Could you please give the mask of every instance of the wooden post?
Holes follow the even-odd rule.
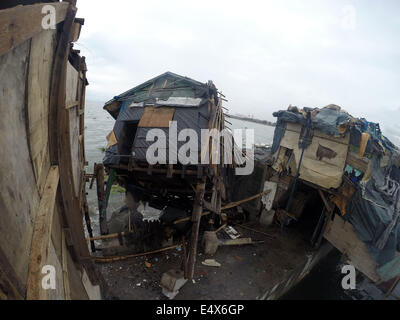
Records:
[[[102,209],[103,210],[99,211],[100,217],[100,222],[101,234],[106,234],[108,233],[107,226],[107,209],[110,195],[113,184],[116,174],[115,168],[114,170],[113,168],[110,172],[108,177],[106,190],[103,199]],[[103,169],[103,165],[101,165],[102,167]],[[103,191],[104,193],[104,189],[103,187]]]
[[[205,177],[203,177],[203,181],[197,184],[196,189],[196,195],[193,208],[192,217],[192,221],[193,223],[191,237],[189,252],[187,272],[188,279],[191,280],[193,279],[197,252],[197,246],[199,231],[200,222],[202,210],[202,202],[204,197],[205,187]]]
[[[96,176],[96,185],[97,189],[98,205],[99,215],[100,233],[103,234],[106,232],[106,219],[102,219],[103,206],[104,202],[105,195],[104,186],[104,166],[101,164],[95,164],[94,172]]]
[[[323,192],[319,189],[318,190],[319,194],[321,197],[323,201],[326,208],[326,209],[323,213],[324,218],[322,227],[315,244],[315,248],[319,248],[321,244],[321,243],[324,233],[329,221],[330,221],[334,212],[335,207],[334,204],[329,201],[325,196]]]
[[[186,240],[185,236],[182,236],[182,243],[183,257],[181,269],[183,269],[185,280],[187,277],[187,251]]]

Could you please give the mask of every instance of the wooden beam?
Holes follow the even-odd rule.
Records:
[[[67,12],[62,32],[59,39],[53,64],[53,68],[51,82],[50,91],[49,114],[49,138],[50,160],[53,165],[59,164],[58,153],[59,146],[58,141],[59,130],[58,123],[59,111],[59,106],[64,106],[65,102],[65,97],[66,85],[65,81],[66,77],[66,70],[68,61],[69,49],[68,45],[70,42],[69,35],[71,31],[76,12],[76,8],[67,7],[70,9]]]
[[[42,26],[42,20],[47,15],[42,13],[42,8],[46,5],[50,5],[54,7],[56,11],[56,24],[57,24],[64,20],[66,16],[68,7],[71,5],[65,2],[55,2],[53,3],[48,3],[20,6],[22,5],[0,11],[0,56],[13,49],[25,41],[31,38],[36,34],[45,31]]]
[[[44,190],[39,206],[39,209],[35,220],[32,241],[29,262],[29,269],[27,285],[27,299],[32,300],[47,299],[47,292],[41,288],[42,278],[41,269],[47,262],[48,255],[51,238],[51,229],[54,212],[57,190],[59,183],[59,173],[58,166],[52,166],[48,173]]]

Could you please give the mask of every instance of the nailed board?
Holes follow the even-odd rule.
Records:
[[[165,107],[146,107],[138,125],[138,127],[148,127],[165,128],[169,128],[169,122],[173,120],[173,117],[175,112],[175,108]]]

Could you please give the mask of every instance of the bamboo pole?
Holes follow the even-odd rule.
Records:
[[[264,195],[268,194],[272,191],[270,190],[266,190],[266,191],[242,200],[234,202],[232,202],[221,208],[221,210],[231,209],[232,208],[260,197]],[[179,219],[174,221],[174,224],[177,224],[183,222],[188,221],[192,218],[191,217],[187,217],[185,218]],[[208,211],[206,211],[201,214],[201,217],[208,215],[212,212]]]
[[[91,257],[93,258],[95,262],[104,263],[113,262],[117,261],[124,260],[131,258],[149,255],[157,253],[163,252],[177,248],[182,246],[182,244],[178,244],[173,246],[162,248],[157,250],[136,254],[122,256],[106,257]]]
[[[117,238],[119,235],[124,236],[129,235],[134,233],[132,232],[123,232],[119,233],[116,233],[104,235],[88,238],[86,238],[86,241],[92,241],[108,239]]]
[[[219,232],[227,226],[226,222],[225,224],[224,224],[218,228],[215,232],[216,233],[218,233]]]

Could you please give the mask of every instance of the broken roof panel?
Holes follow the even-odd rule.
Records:
[[[186,107],[198,107],[206,102],[213,96],[217,100],[217,92],[215,87],[212,82],[206,83],[202,83],[192,79],[169,72],[166,72],[131,89],[115,97],[106,103],[104,107],[116,120],[123,105],[123,102],[126,102],[125,106],[134,107],[155,106],[153,107],[163,106]]]

